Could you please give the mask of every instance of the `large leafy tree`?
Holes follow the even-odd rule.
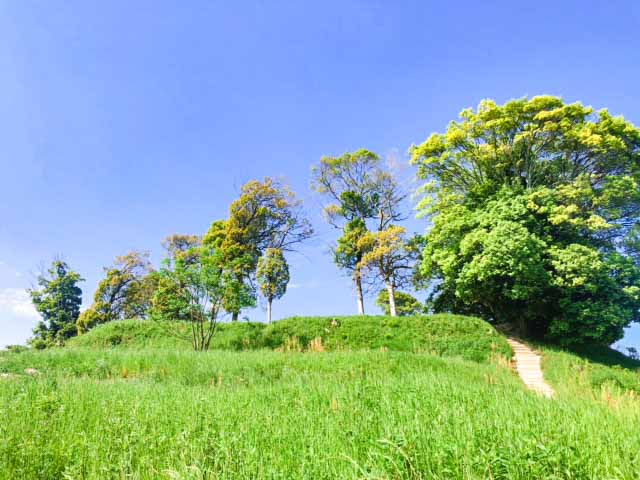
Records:
[[[272,178],[265,178],[262,182],[254,180],[243,185],[239,197],[230,206],[228,220],[214,222],[204,239],[204,245],[215,246],[219,253],[220,265],[226,278],[225,285],[224,309],[232,314],[232,319],[236,321],[242,308],[255,306],[256,301],[255,286],[255,275],[260,257],[270,248],[288,252],[293,251],[299,243],[312,236],[313,230],[302,209],[302,204],[288,186]]]
[[[268,248],[258,262],[256,278],[261,292],[267,302],[267,320],[270,324],[272,320],[272,304],[274,299],[279,299],[285,294],[290,278],[288,265],[281,249]]]
[[[66,339],[76,335],[76,322],[80,313],[80,308],[82,301],[82,291],[78,285],[84,279],[77,273],[70,269],[67,263],[61,260],[55,260],[47,271],[40,274],[37,278],[37,284],[39,288],[33,288],[28,291],[35,307],[42,318],[34,330],[34,339],[49,343],[63,343]]]
[[[560,98],[546,96],[511,101],[501,105],[484,100],[476,110],[464,109],[459,122],[452,122],[444,134],[434,134],[424,143],[411,149],[413,163],[418,167],[418,175],[426,181],[421,190],[424,194],[419,210],[432,221],[423,255],[422,275],[433,278],[436,286],[433,304],[436,309],[478,314],[494,321],[515,324],[527,333],[556,339],[565,343],[609,343],[621,337],[625,326],[640,319],[640,264],[638,260],[638,240],[640,205],[640,130],[620,117],[613,117],[605,109],[597,112],[578,103],[565,104]]]
[[[79,331],[83,332],[96,325],[114,320],[128,318],[142,318],[146,317],[151,306],[151,300],[157,285],[158,278],[151,265],[148,252],[133,251],[116,258],[112,266],[105,268],[105,278],[100,282],[94,295],[94,301],[91,307],[82,313],[77,323]]]
[[[391,173],[382,167],[380,159],[375,153],[363,149],[353,152],[348,152],[338,157],[322,157],[318,166],[312,168],[312,188],[329,200],[324,209],[325,218],[330,224],[341,230],[342,234],[333,250],[336,265],[347,272],[353,278],[359,314],[364,314],[364,300],[362,267],[360,263],[366,252],[361,248],[365,245],[359,241],[369,231],[381,231],[404,218],[401,206],[406,196]]]

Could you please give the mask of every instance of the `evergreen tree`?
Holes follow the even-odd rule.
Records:
[[[34,340],[40,340],[50,343],[60,344],[77,333],[76,322],[80,313],[80,308],[82,301],[82,290],[78,287],[78,283],[85,280],[77,273],[71,270],[66,262],[59,260],[55,260],[47,272],[37,276],[37,283],[40,288],[28,290],[37,312],[43,317],[34,330]]]

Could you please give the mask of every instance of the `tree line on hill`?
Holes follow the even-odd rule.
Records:
[[[359,314],[364,314],[364,294],[379,290],[377,302],[390,315],[441,312],[469,314],[516,328],[523,334],[566,344],[592,343],[609,344],[621,338],[625,327],[640,320],[640,130],[625,119],[575,103],[567,104],[557,97],[543,96],[509,101],[502,105],[486,99],[475,109],[467,109],[441,133],[433,133],[424,143],[410,147],[411,162],[423,184],[418,188],[418,216],[430,221],[424,235],[409,235],[401,223],[407,216],[402,206],[408,195],[376,154],[364,149],[334,157],[323,157],[312,170],[311,188],[325,198],[324,218],[340,233],[331,250],[335,265],[352,278]],[[204,235],[172,235],[163,242],[167,255],[158,271],[153,268],[146,253],[134,251],[116,259],[97,288],[92,306],[80,314],[82,278],[62,261],[56,259],[48,273],[41,275],[30,295],[43,320],[34,331],[36,342],[41,345],[58,342],[102,323],[118,319],[150,317],[191,322],[194,348],[207,349],[220,317],[226,313],[236,322],[244,309],[255,307],[259,294],[267,301],[267,320],[271,322],[272,302],[284,296],[289,280],[288,255],[314,234],[296,195],[282,182],[268,178],[243,185],[238,199],[230,205],[228,218],[214,222]],[[430,291],[426,306],[401,290],[408,287]]]

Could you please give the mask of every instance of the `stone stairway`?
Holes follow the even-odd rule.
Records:
[[[508,342],[511,346],[514,352],[516,368],[518,374],[528,388],[546,397],[551,398],[554,392],[551,386],[545,381],[541,367],[541,357],[530,349],[528,346],[512,338],[507,338]]]

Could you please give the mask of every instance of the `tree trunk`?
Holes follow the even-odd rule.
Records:
[[[394,287],[392,283],[388,283],[390,284],[387,284],[387,288],[389,299],[390,315],[393,317],[397,316],[396,308],[395,297]]]
[[[237,322],[239,317],[239,312],[233,312],[232,315],[232,320],[233,322]]]
[[[267,308],[267,320],[270,325],[272,322],[272,299],[268,299]]]
[[[527,322],[526,322],[525,318],[521,316],[518,320],[517,325],[518,323],[519,334],[525,337],[528,336]]]
[[[355,282],[357,299],[358,307],[358,313],[359,315],[363,315],[365,314],[363,297],[362,282],[359,273],[357,273],[355,277]]]

